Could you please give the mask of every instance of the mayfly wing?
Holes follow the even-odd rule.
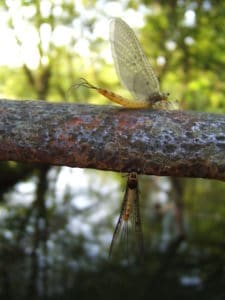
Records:
[[[144,251],[144,247],[143,236],[141,220],[140,212],[139,199],[139,193],[138,184],[137,187],[135,190],[134,205],[134,213],[133,220],[135,228],[135,232],[137,241],[137,250],[140,258],[143,259]]]
[[[142,262],[143,258],[144,250],[143,236],[141,222],[140,210],[139,199],[139,193],[138,176],[136,172],[132,172],[129,176],[129,185],[132,192],[132,224],[134,228],[135,232],[135,236],[137,252],[138,256]]]
[[[113,257],[112,256],[113,249],[116,242],[120,233],[120,232],[123,222],[124,213],[125,209],[128,199],[128,192],[129,188],[127,183],[123,200],[120,214],[119,219],[116,225],[113,235],[112,240],[110,245],[109,254],[109,258]]]
[[[119,18],[115,18],[111,20],[110,27],[110,41],[111,45],[112,53],[117,74],[120,79],[122,83],[131,93],[138,100],[146,100],[150,96],[155,93],[159,93],[159,83],[157,78],[147,58],[144,53],[136,36],[133,31],[124,21]]]

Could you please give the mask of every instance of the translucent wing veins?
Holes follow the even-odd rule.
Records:
[[[110,24],[110,39],[112,54],[114,61],[117,74],[120,79],[122,83],[133,95],[136,99],[145,100],[149,98],[153,94],[159,92],[159,83],[157,78],[151,66],[140,45],[138,40],[133,31],[125,22],[118,18],[113,18]]]

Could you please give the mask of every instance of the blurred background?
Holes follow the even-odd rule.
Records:
[[[124,257],[108,261],[108,251],[113,231],[118,218],[127,178],[118,173],[44,165],[28,165],[12,162],[1,162],[0,187],[0,299],[7,299],[119,299],[126,297],[132,299],[163,298],[184,299],[225,299],[224,283],[225,277],[225,205],[224,201],[225,187],[223,182],[199,179],[140,176],[140,204],[145,244],[144,266],[140,266],[134,259],[127,263],[126,255],[131,256],[135,253],[124,253]],[[225,72],[225,28],[224,24],[225,2],[205,0],[195,1],[146,1],[64,0],[51,1],[7,0],[0,3],[0,79],[0,98],[19,99],[39,99],[56,102],[67,101],[76,103],[111,104],[93,91],[82,88],[72,91],[68,98],[68,89],[82,76],[93,84],[125,95],[116,75],[111,56],[108,31],[110,17],[120,17],[132,27],[160,80],[161,90],[170,92],[170,99],[176,100],[182,109],[225,114]],[[121,240],[117,247],[122,247],[126,240]]]

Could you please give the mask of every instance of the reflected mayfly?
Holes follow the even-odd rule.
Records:
[[[143,258],[144,247],[143,246],[143,236],[142,231],[140,214],[139,205],[139,196],[138,177],[136,172],[132,172],[128,174],[128,177],[125,192],[122,204],[120,215],[117,224],[115,228],[110,246],[109,252],[109,256],[111,259],[115,243],[119,242],[118,239],[122,238],[126,238],[126,243],[128,243],[128,222],[130,221],[135,228],[135,242],[137,249],[137,253],[140,260],[144,259]],[[128,256],[129,254],[128,244],[126,244],[127,249],[126,250]],[[122,235],[126,235],[123,237]]]
[[[83,78],[77,83],[72,86],[76,88],[83,86],[89,88],[94,89],[99,93],[114,102],[128,108],[149,108],[153,107],[168,108],[170,104],[167,100],[169,93],[160,92],[159,82],[154,72],[152,67],[144,53],[136,36],[132,29],[120,18],[113,18],[110,23],[110,41],[113,59],[114,61],[116,72],[122,84],[133,96],[135,100],[128,99],[102,88],[93,85]]]

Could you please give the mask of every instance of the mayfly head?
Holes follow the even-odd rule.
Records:
[[[161,92],[161,94],[164,100],[167,100],[170,94],[169,92]]]
[[[128,174],[127,186],[131,189],[136,189],[138,185],[138,179],[137,174],[136,172],[132,172]]]
[[[152,94],[147,98],[147,102],[148,101],[153,105],[157,103],[158,102],[163,101],[167,101],[169,94],[170,93],[164,92],[157,92]]]

